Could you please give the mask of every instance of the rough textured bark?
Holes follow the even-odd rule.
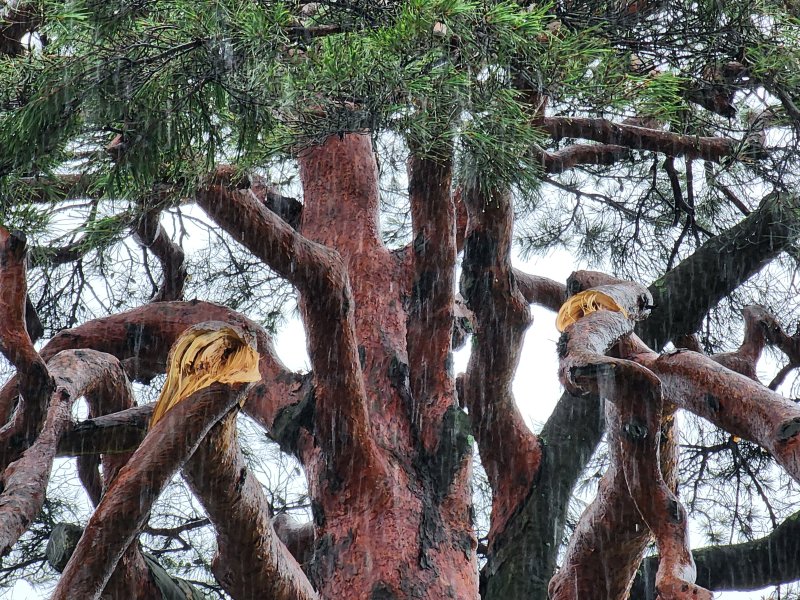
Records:
[[[512,515],[530,493],[532,484],[540,468],[542,452],[540,441],[526,426],[513,399],[511,383],[517,364],[523,336],[530,322],[529,307],[519,290],[511,267],[510,254],[513,217],[508,193],[499,191],[490,197],[473,190],[464,190],[463,197],[469,216],[465,245],[461,285],[462,293],[475,316],[477,340],[473,347],[463,384],[465,404],[469,410],[482,461],[491,485],[493,502],[489,540],[490,557],[495,544],[501,544],[500,535],[505,530]]]
[[[71,421],[71,409],[73,402],[83,395],[95,397],[97,402],[113,402],[115,397],[130,396],[127,380],[117,360],[106,354],[91,350],[73,350],[60,353],[49,361],[49,368],[55,379],[56,387],[51,396],[47,413],[42,430],[33,444],[22,454],[21,458],[10,465],[2,475],[2,492],[0,496],[0,555],[5,555],[41,509],[53,459],[60,439]]]
[[[145,523],[152,505],[170,479],[193,453],[209,430],[239,402],[244,387],[215,384],[197,392],[169,412],[149,433],[147,442],[141,446],[119,473],[113,488],[106,493],[88,523],[81,539],[65,569],[53,595],[53,600],[65,600],[75,598],[98,599],[120,559]],[[103,548],[104,552],[97,552],[96,548]]]
[[[183,474],[191,488],[203,505],[217,532],[217,553],[213,565],[213,572],[226,591],[237,600],[258,599],[266,597],[276,600],[316,600],[318,596],[298,564],[276,534],[270,519],[270,508],[261,484],[248,468],[238,445],[236,433],[236,413],[230,413],[212,429],[183,468]]]

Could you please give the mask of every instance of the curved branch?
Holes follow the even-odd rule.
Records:
[[[551,152],[542,150],[538,152],[544,173],[559,174],[580,165],[611,165],[622,159],[630,156],[631,148],[626,146],[610,144],[573,144],[562,150]]]
[[[652,352],[638,340],[638,350],[627,357],[651,370],[664,382],[664,392],[665,400],[704,418],[733,435],[752,441],[769,451],[780,465],[796,480],[800,482],[800,407],[751,379],[727,369],[706,356],[690,351],[682,351],[660,355]],[[637,339],[633,338],[631,343],[636,345]]]
[[[56,387],[50,398],[49,407],[42,431],[30,447],[23,453],[21,458],[10,465],[3,474],[0,498],[0,555],[6,554],[36,516],[43,505],[46,486],[59,441],[71,421],[71,408],[73,401],[83,395],[95,397],[99,403],[111,402],[126,397],[131,401],[131,391],[124,373],[117,359],[104,353],[88,350],[63,351],[49,361],[48,366],[55,379]]]
[[[659,349],[680,335],[695,333],[708,311],[733,290],[764,267],[772,259],[795,243],[800,233],[800,202],[797,197],[772,193],[764,198],[757,209],[735,226],[707,241],[691,255],[649,287],[655,306],[650,318],[637,328],[637,333],[649,347]],[[698,289],[698,281],[703,281],[703,289]],[[716,277],[705,277],[709,273],[717,273]]]
[[[210,320],[229,323],[254,334],[260,356],[259,368],[264,384],[254,386],[249,392],[245,411],[264,427],[270,429],[280,409],[300,401],[307,390],[303,389],[303,377],[287,369],[276,356],[271,339],[264,329],[242,315],[226,307],[208,302],[194,301],[151,303],[122,313],[90,321],[75,328],[59,332],[40,351],[45,361],[64,349],[89,348],[112,354],[125,363],[127,373],[131,379],[147,382],[156,375],[164,373],[169,349],[180,334],[193,325]],[[17,380],[13,379],[0,390],[0,405],[14,399]]]
[[[33,442],[42,424],[54,385],[43,359],[36,351],[26,328],[27,283],[25,270],[26,240],[23,234],[9,231],[0,225],[0,280],[4,290],[0,297],[0,351],[16,369],[18,374],[14,382],[6,385],[15,388],[13,393],[0,400],[0,417],[3,423],[11,410],[13,400],[18,392],[21,396],[11,421],[0,428],[0,469],[3,469]]]
[[[528,304],[535,304],[549,309],[557,313],[566,298],[566,288],[564,284],[545,277],[538,276],[525,273],[515,268],[513,274],[520,292]]]
[[[209,216],[233,237],[296,287],[303,297],[315,299],[313,310],[308,310],[305,318],[309,350],[318,392],[315,416],[318,436],[341,476],[363,476],[354,472],[354,465],[373,465],[364,472],[375,474],[383,471],[377,464],[377,451],[370,435],[365,389],[360,366],[354,326],[354,307],[347,270],[339,254],[302,236],[260,202],[250,190],[232,190],[222,184],[231,173],[221,172],[213,182],[198,193],[197,202]],[[363,461],[352,458],[354,451]]]
[[[81,539],[65,569],[51,600],[67,600],[73,598],[83,598],[90,600],[99,598],[118,561],[146,522],[151,507],[171,478],[189,458],[212,427],[239,403],[245,390],[243,385],[233,386],[214,384],[195,393],[168,412],[149,433],[145,441],[121,470],[113,485],[104,496],[88,523]],[[103,548],[104,552],[97,552],[96,548]]]
[[[633,149],[654,151],[674,156],[686,156],[692,158],[700,158],[718,163],[722,158],[734,154],[738,146],[736,141],[718,137],[703,137],[671,133],[660,129],[654,129],[613,122],[598,118],[546,117],[537,123],[556,140],[567,138],[582,138],[605,144],[624,146]]]
[[[490,551],[507,526],[511,516],[528,496],[540,467],[542,451],[539,439],[526,426],[513,398],[511,384],[518,362],[524,334],[530,322],[530,310],[517,285],[510,258],[513,212],[509,192],[497,191],[488,198],[474,189],[464,190],[462,197],[470,217],[465,242],[461,287],[462,293],[475,317],[476,335],[463,383],[464,403],[468,407],[481,457],[492,488],[493,501],[489,539]]]
[[[235,413],[230,413],[207,435],[191,458],[183,467],[183,474],[195,494],[203,505],[217,532],[217,552],[212,568],[217,580],[233,598],[259,598],[266,597],[276,600],[310,600],[319,598],[297,562],[277,536],[270,519],[270,506],[262,487],[248,467],[237,442]]]
[[[164,228],[160,223],[160,210],[150,210],[142,216],[137,225],[134,233],[138,242],[153,253],[161,263],[163,280],[152,301],[172,301],[182,299],[187,274],[183,249],[172,241]]]

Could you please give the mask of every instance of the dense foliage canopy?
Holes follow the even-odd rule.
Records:
[[[464,587],[487,598],[544,598],[557,565],[593,576],[579,545],[599,545],[625,581],[607,583],[608,597],[624,597],[652,532],[663,556],[667,535],[653,522],[623,466],[626,405],[615,394],[659,397],[658,424],[661,466],[650,479],[679,489],[674,512],[691,516],[699,585],[712,589],[759,589],[800,580],[797,511],[797,408],[774,392],[797,395],[791,374],[800,362],[800,311],[796,280],[800,223],[800,5],[776,0],[546,2],[444,0],[190,1],[7,0],[0,5],[0,285],[0,349],[8,359],[1,399],[0,514],[27,520],[16,534],[0,531],[0,587],[24,579],[53,583],[59,574],[45,563],[44,546],[63,521],[87,524],[86,498],[55,472],[30,517],[21,517],[13,471],[45,437],[50,389],[34,376],[49,369],[55,383],[89,399],[86,419],[145,405],[159,396],[170,346],[185,329],[204,320],[232,322],[261,356],[266,401],[228,381],[250,420],[239,419],[244,452],[229,463],[260,473],[263,501],[288,561],[285,598],[330,597],[341,588],[338,537],[331,490],[375,485],[385,461],[413,483],[404,486],[419,542],[419,571],[477,573]],[[145,521],[132,530],[164,598],[171,575],[193,581],[194,594],[237,595],[234,572],[212,564],[214,535],[224,558],[227,538],[203,481],[208,476],[196,456],[216,461],[233,427],[221,412],[171,472],[183,468]],[[600,285],[619,286],[601,303],[634,320],[595,348],[572,328],[557,346],[565,394],[536,434],[523,427],[510,388],[532,303],[557,310],[567,296]],[[56,351],[90,347],[116,356],[136,389],[112,410],[65,383],[74,361]],[[92,455],[69,446],[70,424],[51,443],[61,456],[79,455],[78,475],[93,505],[97,505],[126,459],[98,443]],[[285,323],[297,298],[309,339],[310,374],[274,367],[268,335]],[[522,257],[566,249],[578,263],[614,276],[581,271],[564,286],[511,267],[511,242]],[[606,472],[594,506],[616,506],[615,485],[629,486],[635,509],[608,522],[610,549],[580,516]],[[652,594],[655,558],[638,571],[632,598]],[[449,355],[472,336],[467,375],[454,375]],[[704,356],[758,383],[712,378]],[[395,582],[375,576],[370,599],[396,598]],[[474,521],[453,515],[471,503],[469,481],[483,510]],[[466,562],[456,567],[431,548],[460,546]],[[408,576],[407,597],[424,597],[425,576]],[[148,450],[140,414],[134,444],[113,451]],[[686,376],[685,395],[673,398],[669,382]],[[13,333],[15,314],[38,348]],[[660,362],[648,350],[688,349]],[[183,298],[214,302],[191,314]],[[611,401],[607,446],[601,399]],[[602,365],[626,373],[609,385]],[[554,578],[550,594],[571,597]],[[470,463],[474,445],[487,472]],[[226,395],[214,387],[198,403]],[[16,252],[27,237],[27,260]],[[365,431],[378,441],[360,446]],[[396,279],[399,293],[380,278]]]

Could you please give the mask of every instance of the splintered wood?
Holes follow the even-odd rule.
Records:
[[[599,310],[608,310],[617,312],[621,312],[623,316],[628,317],[627,311],[622,307],[610,296],[602,292],[590,289],[579,293],[568,299],[560,308],[556,321],[556,326],[559,332],[563,332],[568,326],[576,322],[583,317]]]
[[[150,424],[151,428],[170,410],[193,393],[214,383],[233,384],[259,381],[261,377],[258,367],[259,355],[238,329],[220,322],[207,322],[195,326],[189,329],[178,338],[170,351],[168,362],[167,379],[155,406]]]

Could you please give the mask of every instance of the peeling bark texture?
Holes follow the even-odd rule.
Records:
[[[358,341],[358,365],[342,367],[328,376],[329,365],[314,366],[316,437],[323,441],[334,432],[339,440],[332,457],[313,452],[310,439],[301,442],[311,495],[317,503],[315,514],[315,559],[309,572],[322,597],[417,598],[471,597],[477,590],[476,542],[469,521],[471,502],[469,480],[470,464],[467,417],[455,406],[454,383],[439,381],[439,400],[429,405],[412,394],[411,379],[424,382],[427,376],[409,356],[407,329],[416,293],[453,294],[421,276],[415,281],[431,258],[424,249],[415,257],[414,249],[390,254],[379,238],[377,166],[369,135],[358,134],[328,137],[322,144],[304,149],[298,157],[305,200],[299,229],[302,235],[335,251],[344,264],[352,293],[347,305],[353,311],[336,331],[331,331],[331,308],[299,287],[304,321],[309,332],[324,331],[317,323],[323,318],[328,332],[317,341],[309,337],[309,355],[328,356],[333,338],[346,343],[349,335]],[[417,206],[420,210],[435,211],[441,220],[429,233],[432,242],[456,234],[450,232],[448,168],[435,172],[433,189],[415,191],[446,203],[442,206]],[[366,422],[381,464],[379,469],[350,452],[342,436],[353,435],[347,428],[361,426],[360,419]],[[352,483],[331,476],[326,463],[340,457],[358,472]],[[333,407],[364,397],[370,420],[359,411],[344,421]],[[330,375],[338,379],[357,377],[366,387],[337,393],[326,381]],[[439,326],[452,318],[453,305],[434,317]],[[447,348],[451,333],[449,329],[439,342]],[[428,424],[424,433],[415,424]],[[349,572],[364,575],[355,580]],[[346,499],[340,490],[349,489]],[[443,258],[452,253],[445,248]]]
[[[493,502],[489,540],[490,551],[512,516],[528,496],[541,464],[542,449],[538,438],[527,428],[515,403],[511,390],[511,380],[516,369],[524,333],[530,322],[529,306],[519,290],[511,267],[510,254],[513,216],[509,193],[497,192],[491,197],[486,197],[474,190],[465,190],[462,196],[469,215],[461,280],[461,292],[475,316],[476,336],[463,384],[464,402],[469,410],[482,461],[491,485]]]
[[[98,599],[120,559],[145,523],[152,505],[170,479],[193,453],[212,426],[237,405],[244,391],[243,387],[215,384],[197,392],[172,410],[150,431],[146,440],[119,473],[112,487],[106,493],[88,523],[77,547],[66,567],[51,600],[70,600],[74,598]],[[103,548],[105,552],[97,552],[96,548]]]
[[[3,283],[3,292],[0,296],[0,351],[17,370],[20,375],[15,382],[9,383],[10,393],[0,403],[0,423],[5,423],[0,430],[0,469],[5,469],[11,461],[16,460],[22,451],[30,446],[41,428],[54,385],[43,359],[36,351],[26,328],[27,283],[25,270],[26,238],[19,232],[10,232],[0,225],[0,279]],[[11,421],[5,422],[11,412],[12,404],[17,393],[21,395]]]
[[[647,345],[658,351],[669,341],[679,336],[696,332],[707,312],[725,296],[761,269],[772,259],[795,243],[800,233],[800,203],[796,196],[775,193],[765,197],[756,210],[738,224],[706,242],[691,255],[649,287],[655,306],[650,318],[637,327],[637,333]],[[695,285],[699,280],[704,282],[702,291]],[[704,277],[708,273],[715,273],[715,277]]]
[[[687,513],[675,494],[670,490],[662,476],[659,460],[660,433],[662,414],[662,398],[660,381],[648,372],[640,375],[652,377],[649,381],[644,377],[628,375],[621,386],[619,379],[613,384],[614,400],[622,427],[617,438],[610,441],[620,444],[623,470],[626,484],[636,507],[650,530],[654,535],[662,558],[656,577],[656,586],[661,600],[712,600],[713,596],[709,591],[694,584],[696,572],[689,545]]]
[[[73,402],[82,395],[90,395],[108,402],[117,395],[121,397],[130,392],[125,376],[117,360],[106,354],[90,350],[75,350],[62,352],[49,361],[49,370],[55,376],[56,388],[52,394],[43,428],[35,442],[22,454],[21,458],[7,467],[2,476],[2,492],[0,496],[0,555],[5,555],[37,515],[43,505],[46,486],[59,441],[71,420],[71,407]]]
[[[633,149],[661,152],[673,156],[684,156],[717,162],[735,152],[737,145],[735,141],[719,137],[701,137],[677,134],[658,129],[653,129],[617,123],[597,118],[545,117],[536,123],[556,140],[567,138],[582,138],[605,144],[624,146]]]
[[[217,532],[217,552],[212,568],[217,579],[228,593],[238,600],[258,599],[266,597],[276,600],[316,600],[318,596],[297,562],[277,536],[271,522],[269,504],[261,485],[247,466],[238,444],[236,433],[236,412],[229,414],[212,429],[183,468],[183,474],[195,494],[203,505]]]

